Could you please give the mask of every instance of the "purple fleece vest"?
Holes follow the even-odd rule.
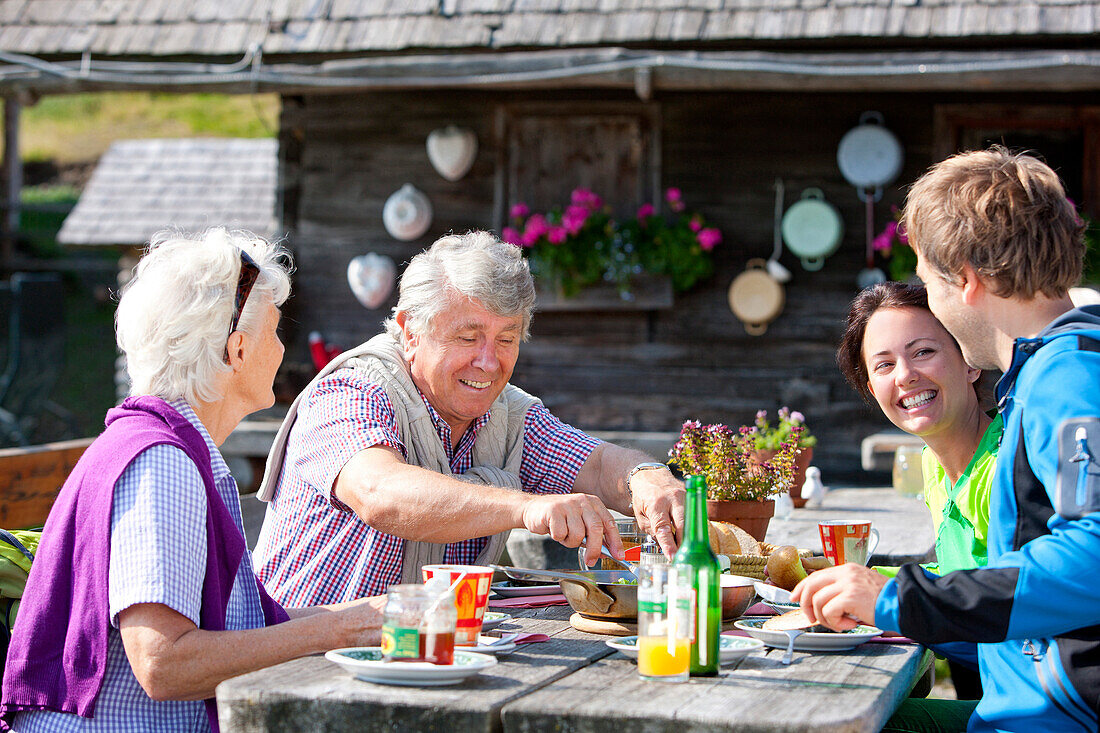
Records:
[[[170,405],[155,396],[130,398],[106,414],[106,429],[87,449],[67,479],[50,512],[23,597],[6,660],[0,705],[5,730],[13,712],[24,710],[52,710],[92,717],[105,673],[109,626],[108,577],[110,554],[110,529],[114,487],[123,472],[140,452],[159,444],[173,445],[186,452],[201,474],[207,497],[207,556],[199,625],[203,630],[224,631],[227,603],[246,547],[244,538],[214,486],[209,451],[200,433]],[[289,617],[256,580],[267,625],[283,622]],[[218,731],[216,701],[205,700],[212,730]]]

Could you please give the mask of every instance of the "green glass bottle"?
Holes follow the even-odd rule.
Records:
[[[689,567],[694,597],[692,619],[693,630],[690,657],[690,674],[697,676],[717,676],[719,664],[718,655],[721,618],[720,569],[717,558],[710,548],[708,537],[708,524],[706,510],[706,484],[704,476],[693,475],[686,477],[685,533],[683,541],[672,560],[673,565]]]

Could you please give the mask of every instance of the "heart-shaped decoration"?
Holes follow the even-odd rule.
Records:
[[[371,252],[354,258],[349,263],[347,274],[349,286],[360,303],[367,308],[373,310],[385,303],[393,290],[396,278],[396,269],[394,261],[390,257]]]
[[[429,160],[438,173],[449,181],[456,181],[462,178],[470,169],[475,161],[478,147],[476,135],[472,130],[451,125],[434,130],[428,135],[426,144]]]

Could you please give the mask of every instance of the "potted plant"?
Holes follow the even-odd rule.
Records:
[[[721,424],[703,426],[699,421],[688,421],[683,424],[680,437],[669,453],[669,465],[675,465],[684,475],[697,474],[706,477],[708,491],[707,510],[709,519],[735,523],[758,540],[763,540],[774,509],[774,501],[768,497],[789,486],[798,449],[796,444],[803,428],[794,425],[786,441],[781,442],[774,457],[764,462],[754,457],[756,427],[743,426],[736,430]]]
[[[800,412],[791,410],[785,406],[778,410],[778,422],[773,426],[768,419],[768,414],[766,410],[757,411],[753,428],[755,457],[761,463],[774,460],[782,445],[793,441],[798,449],[788,490],[795,507],[802,507],[807,502],[801,496],[802,485],[805,481],[805,475],[813,456],[813,448],[817,442],[817,438],[811,434],[805,424],[805,416]]]
[[[632,279],[643,273],[669,278],[673,291],[685,291],[713,272],[711,252],[723,238],[719,229],[707,226],[701,214],[687,211],[679,188],[668,188],[665,195],[669,213],[663,216],[650,202],[640,206],[633,217],[615,220],[599,195],[590,190],[579,188],[572,192],[569,205],[535,213],[524,203],[515,203],[510,212],[510,224],[501,231],[502,240],[522,248],[529,261],[533,276],[543,285],[567,297],[574,297],[584,288],[601,283],[614,284],[623,300],[633,300]]]
[[[899,282],[906,282],[915,278],[916,255],[910,246],[904,229],[901,225],[899,220],[901,213],[896,205],[891,207],[893,217],[879,234],[873,239],[872,248],[886,261],[890,279]]]

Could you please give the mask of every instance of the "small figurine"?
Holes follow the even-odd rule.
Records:
[[[806,506],[811,507],[820,506],[827,488],[822,484],[820,469],[814,466],[809,466],[806,472],[806,479],[801,490],[801,497],[807,501]]]
[[[774,506],[774,515],[777,519],[784,520],[789,519],[792,514],[794,507],[793,501],[788,491],[784,491],[774,496],[775,505]]]

